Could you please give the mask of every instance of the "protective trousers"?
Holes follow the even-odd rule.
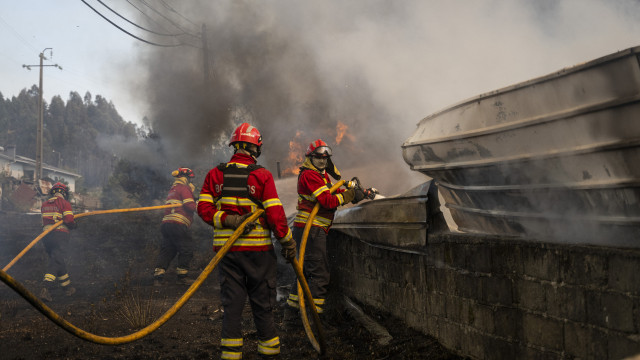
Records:
[[[303,273],[308,284],[316,306],[318,313],[322,313],[330,280],[330,275],[326,249],[327,235],[325,231],[321,228],[316,226],[312,226],[309,232],[304,256]],[[297,288],[297,280],[294,280],[287,303],[293,307],[299,308]],[[291,232],[299,247],[301,245],[304,228],[300,227],[294,227]]]
[[[69,239],[69,233],[58,231],[53,231],[44,237],[43,241],[45,248],[45,250],[49,258],[49,263],[47,267],[47,273],[59,277],[67,275],[67,268],[65,260],[65,251],[68,245]]]
[[[258,352],[263,355],[277,355],[280,351],[280,343],[276,331],[272,310],[276,303],[276,253],[272,250],[259,252],[247,251],[228,252],[221,261],[219,269],[219,275],[221,291],[221,299],[224,310],[221,339],[222,359],[241,358],[243,341],[242,334],[242,313],[248,295],[253,315],[253,319],[258,333]]]
[[[161,228],[162,238],[160,246],[160,252],[156,264],[156,268],[167,269],[173,258],[178,254],[178,261],[176,267],[179,269],[185,270],[185,274],[193,257],[195,245],[189,232],[189,229],[186,225],[174,223],[162,223]]]

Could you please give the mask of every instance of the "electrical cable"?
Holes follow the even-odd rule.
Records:
[[[107,5],[101,0],[97,0],[98,2],[122,19],[126,21],[136,27],[154,34],[162,36],[170,36],[174,37],[179,36],[184,34],[186,33],[178,34],[169,34],[161,33],[148,29],[137,24],[131,21],[120,14]]]
[[[160,1],[165,7],[179,16],[190,23],[195,26],[199,26],[196,24],[192,21],[179,13],[173,8],[169,5],[163,0],[160,0]]]
[[[134,38],[138,40],[146,43],[152,45],[163,47],[175,47],[185,45],[189,45],[187,44],[178,44],[170,45],[155,43],[141,38],[132,34],[119,26],[110,20],[90,5],[84,0],[81,0],[83,3],[112,25],[114,26],[123,32]]]
[[[138,0],[150,9],[159,15],[170,23],[177,28],[182,31],[186,34],[191,35],[197,37],[197,36],[187,31],[174,21],[163,14],[159,11],[152,7],[147,1],[143,0]]]

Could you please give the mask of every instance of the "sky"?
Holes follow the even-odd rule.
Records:
[[[380,23],[375,7],[384,12],[388,1],[354,2],[350,5],[330,5],[333,1],[306,1],[288,8],[291,14],[280,14],[295,23],[306,35],[320,39],[314,46],[326,62],[341,62],[346,57],[345,71],[354,66],[370,74],[382,98],[400,94],[399,108],[412,108],[407,115],[413,122],[453,102],[597,57],[640,44],[640,5],[637,1],[563,0],[526,1],[522,0],[495,0],[394,1],[402,5]],[[126,121],[138,122],[146,113],[146,107],[129,90],[136,79],[130,74],[145,73],[137,54],[152,46],[132,38],[100,17],[81,1],[20,0],[0,2],[0,77],[0,91],[6,97],[17,95],[20,90],[38,84],[38,69],[26,70],[22,64],[38,64],[38,54],[46,48],[52,48],[54,54],[44,64],[59,64],[63,70],[51,67],[44,68],[44,97],[49,100],[55,94],[66,100],[70,91],[99,94],[112,101]],[[153,24],[144,24],[135,5],[153,15],[139,0],[107,0],[103,2],[127,18],[153,29]],[[85,1],[125,29],[142,38],[153,39],[148,32],[137,29],[116,16],[95,0]],[[157,0],[153,6],[186,26],[193,28],[190,23],[169,11]],[[339,37],[323,38],[324,26],[337,33]],[[181,1],[163,1],[179,10]],[[273,11],[280,11],[287,6],[273,5]],[[283,1],[257,2],[263,6]],[[315,17],[317,23],[302,24],[301,18],[312,22]],[[186,8],[182,14],[192,13]],[[355,22],[348,25],[351,17]]]
[[[207,26],[211,72],[206,91],[200,87],[204,77],[200,40],[190,36],[160,37],[126,23],[96,0],[84,0],[121,27],[139,37],[157,43],[184,42],[187,46],[159,47],[137,40],[108,23],[81,1],[61,0],[0,1],[0,92],[8,98],[38,83],[38,69],[26,70],[22,64],[37,64],[43,48],[53,48],[53,55],[44,64],[59,64],[63,70],[48,66],[44,72],[44,95],[48,103],[54,94],[66,100],[70,91],[102,96],[111,101],[125,120],[140,124],[143,117],[148,116],[175,158],[195,157],[202,153],[202,144],[226,138],[241,113],[248,114],[262,131],[270,150],[263,152],[269,161],[285,158],[291,139],[299,137],[303,145],[319,136],[327,139],[345,154],[342,163],[353,165],[381,157],[386,152],[401,160],[401,145],[422,118],[468,98],[540,76],[640,44],[640,2],[636,0],[353,0],[349,1],[225,0],[102,0],[105,4],[139,25],[163,33],[188,32],[198,34],[203,23]],[[105,146],[121,149],[123,156],[143,156],[141,150],[104,141]],[[349,133],[338,147],[336,123],[348,124]]]
[[[45,65],[59,64],[63,70],[53,67],[45,67],[43,75],[43,92],[45,100],[49,102],[54,95],[60,95],[66,102],[70,92],[76,91],[83,97],[88,90],[93,96],[100,95],[113,102],[116,108],[126,121],[138,123],[144,114],[144,108],[133,99],[125,89],[129,80],[118,75],[123,68],[135,70],[139,64],[135,60],[136,48],[142,43],[128,36],[101,18],[80,1],[65,0],[61,1],[33,0],[19,1],[2,0],[0,4],[0,37],[2,44],[0,48],[0,91],[6,99],[18,95],[21,90],[39,84],[39,68],[35,67],[29,71],[21,65],[39,65],[39,55],[46,48],[53,49],[45,51]],[[101,4],[87,1],[94,7]],[[127,4],[123,0],[117,2]]]

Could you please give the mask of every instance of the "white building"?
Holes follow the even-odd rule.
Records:
[[[7,176],[17,179],[21,179],[25,177],[33,180],[36,166],[35,160],[17,155],[15,146],[8,146],[5,148],[0,147],[0,172],[4,173]],[[81,175],[43,163],[42,166],[43,177],[47,177],[54,180],[58,180],[68,184],[70,192],[75,192],[75,186],[76,182],[81,176]]]

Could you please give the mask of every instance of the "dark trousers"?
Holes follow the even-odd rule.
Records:
[[[47,272],[57,277],[62,276],[67,274],[67,268],[65,260],[65,254],[69,239],[69,234],[61,231],[52,231],[43,238],[43,243],[45,247],[45,250],[49,258],[49,262],[47,268]]]
[[[195,245],[192,239],[187,226],[183,224],[171,223],[162,223],[161,228],[162,238],[160,246],[160,252],[156,264],[156,268],[161,268],[166,270],[177,253],[178,257],[177,267],[182,269],[189,270],[189,265],[193,257]]]
[[[243,339],[241,322],[242,318],[242,313],[248,295],[252,311],[254,322],[257,329],[259,340],[264,341],[270,340],[277,336],[272,310],[276,304],[276,255],[273,249],[259,252],[249,251],[228,252],[220,262],[219,275],[221,290],[221,299],[224,310],[221,339]]]
[[[314,299],[326,299],[327,291],[330,280],[330,275],[326,249],[327,243],[327,233],[321,228],[316,226],[312,226],[309,233],[305,250],[303,268],[303,273],[308,284],[311,293]],[[293,227],[292,234],[298,245],[298,252],[301,244],[304,228],[300,227]],[[297,295],[297,280],[294,280],[289,293]]]

